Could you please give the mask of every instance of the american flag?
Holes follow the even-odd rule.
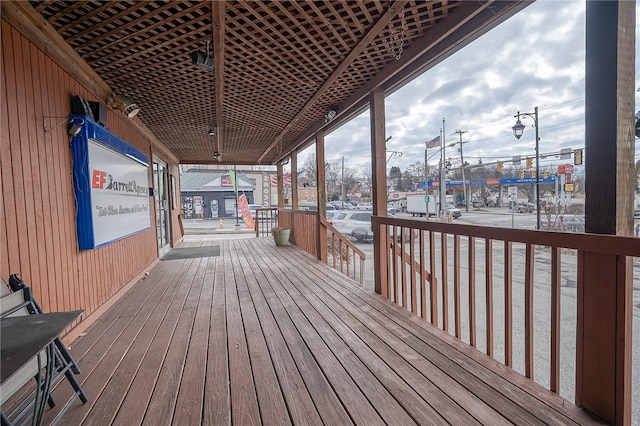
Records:
[[[439,134],[438,136],[433,139],[430,141],[426,141],[425,144],[425,149],[429,148],[433,148],[440,147],[441,143],[441,139]]]
[[[283,185],[286,186],[291,186],[291,175],[292,174],[288,173],[287,174],[283,174]],[[277,175],[272,175],[271,178],[271,186],[276,187],[277,185]]]

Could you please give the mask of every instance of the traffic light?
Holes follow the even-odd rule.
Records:
[[[498,160],[497,167],[497,171],[499,172],[503,172],[503,162],[499,161]]]
[[[582,165],[583,163],[583,157],[582,159],[583,150],[581,149],[576,149],[574,153],[574,165]]]
[[[548,179],[549,177],[549,173],[548,171],[544,171],[543,173],[543,177],[544,179]]]
[[[519,177],[520,179],[524,179],[525,175],[525,170],[520,170],[519,173]]]
[[[533,159],[531,158],[527,158],[526,161],[526,168],[529,169],[533,168]]]
[[[531,173],[531,177],[532,179],[536,179],[537,174],[535,170],[534,169]]]

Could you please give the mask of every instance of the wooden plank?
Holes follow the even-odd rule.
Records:
[[[286,401],[293,423],[306,424],[319,424],[323,422],[319,415],[299,370],[296,365],[283,334],[280,330],[274,313],[270,307],[267,299],[267,295],[260,287],[260,283],[266,280],[265,273],[258,266],[253,258],[247,254],[247,250],[243,250],[244,257],[240,259],[243,267],[254,272],[254,279],[248,280],[247,283],[252,294],[253,302],[256,308],[269,350],[273,361],[274,367],[280,382],[280,388]],[[270,292],[270,298],[276,297]]]
[[[129,327],[141,327],[133,342],[101,393],[94,396],[95,401],[92,408],[87,414],[83,424],[88,425],[99,425],[112,422],[135,379],[138,378],[137,373],[150,349],[154,338],[159,329],[179,286],[167,286],[163,281],[157,283],[164,291],[158,291],[144,303],[142,307],[148,307],[149,313],[144,309],[135,314],[135,320],[130,322]],[[177,268],[168,271],[162,278],[166,282],[171,284],[178,272]],[[94,380],[104,380],[104,378],[96,375]]]
[[[246,339],[235,281],[235,277],[229,256],[224,256],[225,307],[226,305],[227,343],[231,400],[231,422],[239,424],[260,424],[260,415],[257,397],[255,390],[251,366]]]
[[[475,348],[477,346],[476,337],[476,274],[475,243],[476,241],[474,237],[468,237],[468,298],[469,308],[468,312],[469,318],[469,342],[471,346]]]
[[[190,348],[196,314],[199,300],[201,296],[203,283],[202,278],[205,269],[204,258],[194,259],[188,273],[183,280],[184,286],[188,288],[188,294],[175,327],[170,337],[170,343],[152,393],[144,418],[143,424],[155,425],[172,418],[176,416],[176,403],[178,399],[178,390],[182,385],[186,367],[187,357],[187,349]],[[202,388],[198,389],[197,383],[187,383],[188,392],[192,392],[198,398],[202,398]],[[193,420],[193,416],[181,416],[190,424]],[[196,419],[200,420],[201,414],[197,413]],[[187,378],[191,377],[191,372],[187,372]]]
[[[431,313],[430,320],[433,325],[438,326],[438,313],[437,290],[436,267],[435,233],[429,231],[429,256],[430,278],[430,299],[431,307],[430,305]]]
[[[504,364],[508,367],[513,367],[512,349],[513,347],[513,332],[512,311],[513,307],[512,300],[513,295],[512,280],[512,242],[506,240],[504,243],[504,311],[505,321],[504,326],[505,340],[504,338],[505,355]]]
[[[189,343],[183,372],[177,397],[175,412],[172,423],[182,425],[200,425],[202,420],[203,404],[205,397],[205,381],[207,366],[207,352],[214,284],[213,279],[215,272],[216,258],[203,258],[200,265],[200,270],[195,274],[194,283],[201,281],[201,291],[198,301]]]
[[[534,276],[534,254],[535,250],[532,244],[527,244],[525,252],[524,297],[524,338],[525,376],[533,380],[534,378],[534,371],[533,358],[534,354],[533,323],[533,298]]]
[[[280,295],[275,293],[271,285],[278,281],[278,277],[283,271],[276,273],[271,269],[276,265],[276,260],[273,256],[268,263],[260,256],[255,256],[256,263],[252,267],[259,268],[265,276],[266,280],[259,280],[260,287],[272,311],[293,358],[298,368],[313,401],[323,422],[327,424],[347,424],[351,422],[348,414],[333,391],[327,378],[310,351],[309,343],[305,343],[296,327],[299,324],[294,324]],[[286,251],[295,251],[294,247]]]
[[[441,369],[453,375],[462,374],[470,374],[477,377],[469,382],[473,384],[478,381],[488,384],[502,395],[504,400],[512,402],[524,411],[523,416],[531,418],[532,415],[550,424],[567,424],[572,421],[578,424],[601,424],[599,421],[577,407],[526,378],[465,344],[454,337],[427,327],[419,318],[392,304],[386,303],[372,294],[360,291],[347,282],[337,283],[333,277],[327,277],[322,284],[323,288],[330,286],[357,305],[361,306],[360,310],[371,312],[371,307],[385,315],[381,323],[394,323],[402,328],[398,331],[400,336],[410,333],[420,338],[421,344],[425,343],[434,349],[433,360],[438,359],[438,354],[443,355],[442,362],[449,362],[456,359],[457,368],[445,367]],[[475,394],[486,399],[487,404],[495,407],[498,400],[485,394],[487,388]],[[505,416],[504,411],[499,411]]]
[[[359,350],[357,342],[363,341],[369,349],[387,362],[394,372],[379,372],[378,376],[394,376],[408,384],[422,395],[429,395],[428,401],[414,402],[423,410],[428,410],[432,407],[447,419],[455,424],[472,424],[476,421],[469,417],[467,413],[456,404],[465,397],[459,393],[465,391],[461,388],[451,392],[459,397],[455,403],[439,391],[432,381],[435,377],[446,382],[450,380],[438,370],[434,368],[426,359],[422,360],[414,355],[412,350],[400,342],[387,332],[383,324],[373,321],[364,311],[342,301],[340,297],[330,296],[325,292],[329,289],[324,285],[308,284],[310,292],[305,294],[314,308],[319,309],[323,304],[327,306],[321,312],[327,312],[322,316],[333,315],[336,320],[340,319],[339,324],[334,324],[336,331],[343,334],[343,339],[355,351]],[[322,271],[318,271],[310,282],[315,283],[322,279]],[[365,356],[361,353],[360,357],[367,363],[372,355]],[[357,333],[357,337],[346,337],[351,333]],[[429,422],[436,422],[436,418],[431,418]],[[448,383],[455,388],[455,382]],[[425,421],[417,418],[418,422]],[[387,345],[391,345],[391,352]],[[495,419],[495,413],[491,416]],[[414,367],[421,372],[415,371]],[[481,405],[486,409],[485,404]]]
[[[0,241],[3,254],[0,258],[0,272],[5,281],[16,263],[18,242],[17,219],[17,213],[12,168],[12,156],[11,152],[13,148],[11,142],[11,127],[9,123],[10,115],[9,108],[0,108],[0,136],[3,140],[0,144],[0,182],[2,193],[2,198],[0,202],[2,206],[2,217],[4,221],[2,225],[2,233]],[[1,30],[3,36],[0,42],[2,59],[0,63],[1,67],[0,83],[3,87],[0,91],[0,100],[4,106],[14,101],[16,88],[12,80],[7,77],[14,74],[8,67],[12,67],[8,52],[5,47],[10,39],[10,28],[4,20],[0,20]]]
[[[208,342],[207,361],[207,367],[205,377],[205,394],[202,425],[231,425],[230,385],[228,351],[227,349],[228,339],[226,325],[226,303],[225,296],[226,292],[223,263],[220,258],[213,279],[213,295],[211,316],[209,325],[210,331],[210,337]],[[221,246],[221,255],[225,258],[227,249],[226,243]]]
[[[494,329],[493,318],[494,314],[493,305],[493,240],[489,239],[485,239],[485,294],[486,326],[485,324],[486,332],[486,352],[488,356],[493,357],[494,353]]]
[[[448,331],[448,318],[449,314],[448,303],[448,267],[447,236],[443,231],[441,234],[441,271],[442,293],[442,328],[444,331]]]
[[[454,266],[453,264],[454,272],[454,319],[455,335],[458,339],[462,339],[461,326],[461,281],[461,276],[460,278],[461,271],[460,254],[461,256],[460,237],[459,233],[453,236],[454,244]]]
[[[181,312],[190,290],[190,285],[194,272],[191,268],[194,264],[194,260],[186,260],[185,265],[188,269],[179,274],[174,281],[178,289],[146,354],[136,374],[136,378],[122,403],[113,423],[121,425],[142,424],[149,404],[153,395],[154,388],[159,379],[163,366],[168,355],[172,339],[181,318]],[[172,403],[170,409],[174,410]]]
[[[419,280],[421,302],[420,307],[420,315],[423,319],[427,319],[427,312],[426,305],[427,307],[426,286],[427,280],[431,281],[430,277],[428,277],[426,272],[424,268],[421,268],[420,273],[420,282]],[[426,265],[425,250],[425,240],[424,235],[425,231],[419,231],[419,238],[418,242],[419,246],[419,256],[420,260],[419,265]]]
[[[58,218],[57,211],[56,187],[55,174],[56,164],[52,160],[54,157],[54,150],[52,132],[45,132],[43,139],[45,156],[50,161],[45,161],[43,165],[46,177],[45,181],[48,186],[44,191],[46,195],[43,202],[47,204],[45,208],[45,225],[46,229],[45,236],[49,260],[49,273],[53,278],[48,281],[47,286],[50,302],[50,311],[53,312],[64,310],[59,307],[59,301],[57,297],[57,287],[62,285],[59,279],[61,276],[61,265],[60,252],[57,248],[59,243],[56,238]],[[38,71],[40,75],[40,80],[42,88],[40,92],[42,103],[43,116],[46,109],[48,113],[51,102],[50,70],[51,62],[41,50],[37,54],[39,61]]]
[[[293,283],[275,279],[272,284],[274,293],[278,295],[296,324],[305,323],[310,326],[298,327],[304,340],[312,345],[311,350],[327,375],[338,395],[356,424],[377,424],[381,422],[380,415],[388,424],[416,424],[391,394],[385,391],[378,379],[349,348],[336,332],[332,329],[329,323],[303,295],[304,287]],[[306,285],[313,284],[313,279],[302,274]],[[266,252],[257,248],[258,255],[263,257]],[[282,258],[283,263],[288,259]]]
[[[131,292],[110,309],[84,336],[80,338],[72,345],[71,353],[81,370],[78,380],[83,387],[95,386],[96,394],[89,393],[89,408],[76,407],[69,412],[67,416],[71,415],[76,410],[83,414],[94,404],[98,404],[97,397],[103,391],[97,386],[112,374],[92,374],[98,368],[102,368],[101,362],[108,357],[112,348],[116,351],[121,350],[114,347],[115,343],[132,323],[141,310],[146,312],[154,307],[172,280],[166,278],[171,276],[170,271],[158,268],[140,285],[134,287]],[[54,399],[59,402],[55,407],[45,413],[45,420],[54,418],[63,406],[63,402],[69,401],[72,395],[71,387],[61,383],[54,391]],[[109,406],[113,414],[118,411]],[[143,293],[149,288],[148,294]],[[95,380],[94,384],[88,383]],[[100,401],[100,405],[106,402]]]
[[[550,390],[558,394],[560,390],[560,344],[561,320],[561,253],[559,248],[551,248],[551,298],[550,315],[551,313],[550,338]]]
[[[291,424],[284,398],[282,394],[261,326],[248,286],[249,281],[257,281],[252,273],[252,269],[246,266],[241,262],[240,257],[244,257],[244,253],[239,253],[239,245],[230,241],[226,247],[231,261],[243,319],[252,369],[255,378],[255,388],[260,409],[261,420],[262,424]]]
[[[301,281],[309,290],[302,293],[313,307],[326,318],[340,319],[339,324],[331,323],[354,352],[358,353],[356,341],[361,341],[374,353],[373,358],[383,358],[392,371],[379,371],[378,376],[393,376],[408,384],[421,395],[429,395],[422,402],[413,402],[422,410],[435,410],[448,421],[454,424],[473,424],[477,422],[469,413],[477,414],[479,408],[488,413],[487,406],[456,383],[440,370],[432,365],[428,359],[420,356],[388,329],[386,319],[380,321],[366,309],[356,307],[334,290],[341,287],[344,283],[331,279],[335,285],[318,284],[322,279],[322,266],[312,272],[307,266],[307,275],[313,274],[312,279]],[[446,389],[456,396],[456,402],[453,401],[439,389]],[[488,418],[499,424],[497,413],[493,412]],[[372,356],[360,354],[360,357],[366,364]],[[304,274],[296,274],[298,279],[304,280]],[[301,261],[290,256],[291,261]],[[432,418],[429,422],[437,422],[436,418]],[[425,421],[414,417],[419,423]],[[415,416],[413,412],[405,406],[410,413]],[[466,406],[466,410],[459,405]]]

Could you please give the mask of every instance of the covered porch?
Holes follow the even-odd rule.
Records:
[[[420,319],[377,294],[365,291],[355,282],[296,247],[276,247],[269,237],[185,244],[181,246],[220,245],[220,256],[161,261],[71,346],[71,351],[83,373],[79,377],[90,401],[84,406],[76,402],[63,419],[66,424],[310,424],[589,424],[598,423],[583,410]],[[52,394],[59,403],[67,400],[67,386],[59,386]],[[55,409],[46,413],[49,420],[56,414]]]

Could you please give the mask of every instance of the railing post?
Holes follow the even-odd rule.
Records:
[[[372,176],[373,215],[387,217],[386,159],[385,124],[384,101],[384,89],[376,88],[370,93],[369,100],[370,105],[371,137]],[[373,226],[374,276],[374,287],[376,292],[388,298],[387,251],[387,227],[383,225]]]
[[[327,203],[325,177],[325,161],[324,138],[324,132],[321,130],[316,133],[316,146],[317,194],[317,199],[318,213],[316,217],[317,241],[317,254],[319,259],[326,263],[328,258],[327,247],[327,234],[321,223],[320,218],[326,218],[326,205]]]
[[[585,122],[585,147],[592,161],[588,161],[585,182],[589,195],[585,203],[585,230],[590,233],[631,236],[633,225],[633,194],[635,182],[633,159],[628,156],[634,150],[635,42],[635,2],[619,1],[588,1],[586,5]],[[631,259],[623,256],[581,250],[578,255],[578,293],[576,381],[576,403],[613,424],[626,425],[631,423],[631,358],[632,338],[631,327],[633,303]]]

